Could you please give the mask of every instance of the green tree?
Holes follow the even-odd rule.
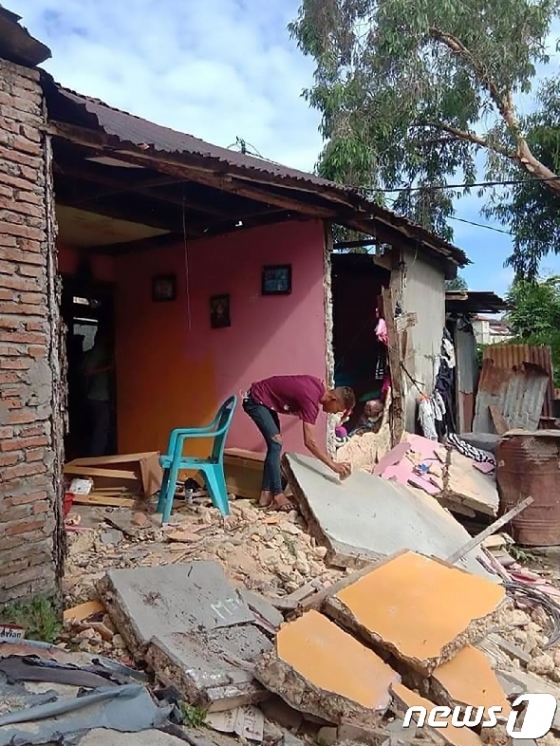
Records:
[[[560,195],[547,187],[545,182],[524,179],[521,169],[512,162],[503,161],[496,164],[496,171],[501,174],[503,180],[515,182],[495,193],[483,210],[487,217],[494,217],[510,227],[514,240],[514,250],[507,262],[519,277],[536,278],[541,261],[549,251],[560,252]],[[523,124],[527,132],[527,140],[533,154],[552,171],[560,174],[560,80],[547,80],[538,92],[538,110],[525,117]]]
[[[467,282],[465,280],[461,275],[457,275],[457,277],[452,280],[447,280],[445,284],[445,290],[448,292],[467,292],[468,288]]]
[[[548,62],[544,43],[553,18],[558,14],[559,0],[302,0],[297,20],[289,26],[301,50],[316,61],[314,86],[303,94],[322,115],[321,131],[327,141],[318,163],[319,172],[327,178],[367,188],[378,201],[383,201],[381,189],[402,191],[390,206],[448,239],[452,236],[446,220],[453,213],[454,191],[444,188],[450,176],[472,185],[476,178],[476,153],[486,154],[486,176],[491,179],[501,163],[515,164],[524,174],[545,179],[546,189],[560,193],[560,181],[555,181],[556,172],[532,151],[524,126],[515,109],[515,95],[529,91],[539,63]]]
[[[507,300],[510,307],[506,319],[513,333],[516,337],[512,342],[520,342],[537,345],[551,345],[556,386],[560,386],[560,278],[552,277],[542,281],[535,281],[518,280],[513,283],[507,296]]]

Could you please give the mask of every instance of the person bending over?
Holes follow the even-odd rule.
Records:
[[[254,422],[264,438],[267,446],[267,453],[264,465],[262,489],[259,505],[264,508],[274,508],[284,512],[294,509],[294,505],[283,492],[281,472],[282,439],[279,414],[295,416],[302,420],[304,444],[311,454],[324,463],[333,471],[343,478],[350,474],[351,468],[349,464],[334,462],[326,452],[318,445],[315,433],[315,425],[320,410],[330,414],[335,414],[351,410],[355,405],[355,397],[352,389],[344,387],[329,390],[321,380],[312,376],[298,375],[294,376],[276,376],[252,384],[249,390],[244,396],[243,409]]]

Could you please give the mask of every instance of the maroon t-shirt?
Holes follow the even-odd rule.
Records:
[[[304,422],[310,424],[315,424],[320,410],[320,402],[325,393],[325,387],[321,380],[312,376],[302,375],[300,376],[277,376],[255,383],[251,386],[250,393],[255,402],[281,414],[294,415]]]

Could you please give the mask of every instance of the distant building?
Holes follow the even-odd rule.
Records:
[[[513,338],[513,334],[504,320],[481,315],[477,315],[472,320],[473,331],[478,345],[487,345],[502,344],[507,342]]]

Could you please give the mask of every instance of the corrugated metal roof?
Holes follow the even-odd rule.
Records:
[[[483,359],[488,359],[493,361],[496,367],[508,370],[519,369],[525,363],[538,366],[544,370],[549,378],[542,414],[546,417],[553,417],[554,379],[551,350],[550,346],[543,346],[506,344],[489,346],[484,349]]]
[[[451,312],[470,314],[475,313],[497,313],[506,310],[508,306],[505,300],[492,291],[446,291],[446,309]]]
[[[179,132],[111,107],[99,100],[84,96],[56,84],[48,74],[43,73],[43,80],[68,102],[85,111],[93,119],[90,123],[102,129],[104,133],[137,147],[148,145],[159,153],[178,154],[193,158],[201,158],[211,161],[217,172],[228,172],[274,185],[289,187],[314,194],[331,203],[333,210],[339,211],[341,224],[349,220],[348,206],[341,203],[341,196],[352,203],[356,211],[355,217],[365,222],[377,220],[399,231],[408,239],[412,238],[450,259],[461,267],[471,263],[462,250],[425,229],[398,215],[377,205],[357,190],[268,160],[244,154],[211,144],[191,135]]]
[[[482,370],[478,386],[473,427],[474,432],[491,433],[495,432],[489,409],[490,405],[497,405],[509,428],[522,428],[526,430],[537,430],[541,416],[550,416],[545,413],[552,410],[552,402],[550,398],[552,387],[551,379],[552,371],[550,348],[525,345],[496,345],[485,348]]]

